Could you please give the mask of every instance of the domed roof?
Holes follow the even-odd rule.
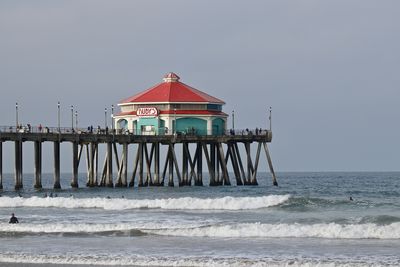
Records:
[[[181,103],[185,102],[190,103],[205,103],[222,104],[226,104],[223,101],[185,84],[179,81],[180,77],[176,74],[172,72],[164,75],[163,82],[156,85],[144,91],[126,99],[122,100],[121,104],[130,103]]]

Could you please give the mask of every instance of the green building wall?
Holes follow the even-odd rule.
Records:
[[[220,118],[217,118],[212,121],[212,134],[215,135],[223,135],[225,130],[225,122],[224,120]]]

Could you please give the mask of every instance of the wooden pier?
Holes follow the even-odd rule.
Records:
[[[23,144],[29,142],[34,143],[34,187],[38,189],[42,188],[42,143],[47,142],[53,143],[54,171],[54,189],[61,189],[60,176],[60,143],[67,142],[72,145],[72,166],[71,187],[78,188],[78,169],[84,156],[86,160],[87,180],[86,186],[91,187],[101,186],[105,187],[162,186],[188,186],[192,185],[203,186],[203,165],[208,169],[209,186],[231,185],[230,173],[227,168],[231,167],[237,185],[257,185],[257,173],[261,155],[265,153],[266,158],[272,177],[272,184],[277,186],[277,182],[267,144],[272,140],[272,132],[267,130],[245,131],[231,131],[224,135],[216,136],[206,135],[202,136],[194,135],[143,135],[121,134],[112,131],[100,130],[90,131],[55,128],[36,129],[38,128],[21,129],[14,127],[1,127],[0,132],[0,189],[3,189],[3,142],[14,142],[15,148],[15,190],[23,188]],[[102,158],[98,150],[101,145],[106,147],[103,164],[98,161]],[[257,149],[254,158],[251,150],[252,144],[256,144]],[[131,162],[134,170],[128,175],[128,166]],[[165,152],[163,158],[161,151]],[[127,156],[132,154],[132,159]],[[115,173],[112,166],[116,167]],[[244,150],[245,156],[242,156]],[[181,149],[180,153],[176,152]]]

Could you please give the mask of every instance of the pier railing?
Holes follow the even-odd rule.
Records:
[[[193,131],[181,131],[177,132],[169,131],[165,131],[163,127],[159,129],[158,133],[154,132],[141,132],[140,134],[130,131],[126,129],[114,129],[97,127],[95,128],[91,127],[85,128],[57,127],[39,126],[35,126],[25,125],[23,126],[0,126],[0,133],[32,133],[55,134],[102,134],[125,135],[147,136],[152,135],[162,136],[185,135],[211,136],[230,135],[243,136],[254,135],[267,136],[271,134],[271,131],[257,128],[253,129],[234,129],[227,130],[222,133],[216,134],[212,131],[209,131],[204,134],[200,134]]]

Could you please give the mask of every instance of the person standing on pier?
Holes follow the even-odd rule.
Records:
[[[14,224],[19,223],[18,218],[17,220],[17,216],[16,218],[13,212],[11,215],[11,217],[9,221],[10,224]]]

